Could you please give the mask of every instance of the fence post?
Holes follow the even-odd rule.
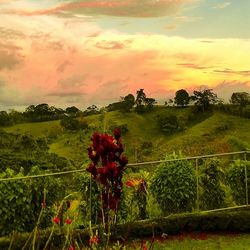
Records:
[[[245,172],[245,182],[246,196],[246,204],[248,207],[249,203],[248,190],[248,180],[247,169],[246,154],[245,152],[244,154],[244,158],[245,166],[244,164]]]
[[[196,190],[197,194],[196,201],[197,211],[199,211],[199,171],[198,160],[196,157]]]

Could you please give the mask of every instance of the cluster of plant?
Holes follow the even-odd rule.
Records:
[[[54,204],[62,199],[63,191],[63,184],[59,179],[49,177],[42,179],[39,178],[25,181],[21,180],[13,180],[0,182],[0,204],[1,208],[0,213],[1,218],[0,231],[2,236],[10,233],[13,231],[17,231],[21,232],[30,231],[35,227],[40,211],[42,205],[46,205],[48,209],[46,214],[43,219],[43,223],[41,223],[41,227],[45,228],[49,225],[52,213],[52,209]],[[22,168],[17,175],[12,169],[7,169],[0,174],[0,178],[4,178],[23,177],[24,175]],[[33,167],[30,172],[30,175],[35,175],[43,173],[38,167]]]
[[[173,134],[173,133],[181,130],[181,128],[178,121],[177,117],[174,115],[167,115],[163,116],[158,116],[157,119],[157,124],[159,128],[160,131],[167,135]]]
[[[128,130],[128,126],[129,125],[125,124],[114,125],[116,124],[112,125],[109,127],[109,132],[111,132],[115,130],[116,129],[118,129],[121,133],[122,134],[124,135],[128,133],[129,129]]]
[[[150,189],[160,206],[164,214],[192,211],[192,208],[194,208],[196,199],[196,179],[194,169],[190,161],[186,160],[177,160],[182,157],[181,155],[172,154],[172,155],[167,156],[165,160],[175,160],[177,161],[173,161],[165,162],[160,164],[155,171],[151,182]]]
[[[202,165],[199,161],[199,173],[195,172],[195,167],[191,160],[184,160],[182,154],[174,154],[167,156],[164,162],[159,165],[151,177],[147,174],[130,172],[124,185],[123,178],[128,160],[123,154],[123,146],[121,142],[121,132],[116,128],[113,136],[108,134],[94,133],[91,139],[92,143],[88,150],[88,154],[91,161],[87,168],[92,177],[85,173],[74,175],[72,185],[65,178],[63,181],[50,177],[39,179],[0,182],[0,215],[2,219],[0,230],[4,236],[13,230],[20,231],[32,231],[30,240],[35,249],[38,230],[53,225],[46,243],[46,247],[50,245],[57,226],[66,225],[64,249],[75,249],[78,243],[73,236],[73,225],[77,226],[77,219],[81,219],[83,226],[88,227],[90,221],[96,227],[93,231],[90,223],[90,235],[89,244],[92,249],[103,249],[109,245],[111,233],[116,227],[116,222],[124,222],[137,219],[145,219],[149,217],[149,200],[153,197],[155,202],[159,205],[163,215],[191,211],[199,205],[202,210],[206,210],[224,207],[226,198],[225,185],[229,185],[233,200],[237,204],[246,204],[246,176],[250,179],[249,169],[250,165],[248,161],[235,161],[223,172],[221,162],[216,159],[207,160]],[[49,148],[44,140],[36,140],[28,136],[19,137],[1,132],[0,143],[7,150],[16,138],[22,148],[28,152],[45,151]],[[38,167],[30,167],[28,173],[21,169],[16,171],[8,169],[0,174],[0,178],[22,177],[26,175],[37,175],[45,172]],[[73,189],[77,189],[77,199],[81,201],[79,210],[81,216],[70,217],[68,211],[71,204],[66,200],[72,195],[67,195]],[[153,144],[149,142],[143,142],[142,147],[150,150]],[[197,183],[198,180],[200,198],[197,202]],[[222,180],[227,179],[227,184]],[[248,185],[248,194],[250,189]]]
[[[86,121],[82,121],[76,118],[70,116],[66,116],[62,118],[60,122],[60,125],[67,130],[74,131],[82,129],[83,131],[83,129],[87,129],[88,127],[88,125]]]
[[[49,152],[49,149],[46,138],[35,138],[29,135],[23,134],[10,134],[0,130],[0,145],[1,149],[0,154],[0,168],[2,172],[8,167],[12,169],[17,172],[19,172],[20,168],[24,168],[24,173],[27,174],[33,166],[37,166],[41,169],[46,170],[52,170],[56,171],[66,169],[71,169],[73,166],[71,162],[66,159],[55,154]]]
[[[123,173],[128,162],[128,160],[123,154],[123,147],[121,141],[121,136],[120,131],[116,129],[113,136],[106,134],[94,133],[91,139],[93,144],[88,148],[88,153],[89,157],[92,162],[87,168],[87,170],[92,176],[95,181],[99,184],[100,194],[101,207],[100,211],[101,217],[99,223],[102,223],[103,236],[102,241],[104,246],[108,246],[111,234],[111,228],[116,222],[116,216],[121,198],[122,194],[123,180],[122,182]]]
[[[203,210],[210,210],[225,207],[225,199],[226,195],[225,191],[223,187],[223,180],[225,179],[224,174],[221,167],[222,164],[218,159],[214,158],[215,159],[210,159],[205,161],[205,163],[199,168],[201,169],[200,174],[200,186],[202,189],[199,204],[200,202],[200,208]]]
[[[250,163],[249,161],[241,160],[237,160],[235,161],[229,165],[229,170],[228,168],[226,179],[227,177],[227,182],[231,189],[232,195],[234,200],[237,205],[242,205],[246,204],[246,197],[247,193],[249,196],[250,192],[250,184],[249,186],[250,180]],[[246,180],[248,184],[248,188],[246,193],[246,191]]]

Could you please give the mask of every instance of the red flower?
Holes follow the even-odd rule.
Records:
[[[132,181],[130,180],[128,182],[127,180],[125,184],[127,185],[125,186],[132,187],[134,186]]]
[[[98,245],[100,241],[98,237],[96,236],[92,236],[89,240],[89,245]]]
[[[142,249],[144,250],[148,250],[147,246],[145,245],[144,244]]]
[[[73,246],[71,246],[67,249],[70,250],[75,250],[75,247]]]
[[[134,187],[138,186],[145,181],[142,179],[131,179],[133,180],[129,180],[125,183],[126,185],[126,186],[130,187]]]
[[[95,178],[97,174],[97,170],[96,167],[93,163],[91,164],[90,164],[86,170],[91,173]]]
[[[103,191],[102,198],[104,207],[114,210],[117,210],[119,201],[122,191],[122,177],[124,169],[128,161],[126,157],[122,155],[123,151],[123,147],[120,141],[121,132],[117,129],[114,132],[114,137],[108,134],[94,133],[91,138],[92,144],[88,149],[88,153],[89,157],[92,162],[87,168],[87,171],[91,173],[94,178],[96,182],[100,183],[103,187]]]
[[[65,222],[68,226],[69,225],[72,223],[72,220],[68,218],[65,220]]]
[[[54,217],[53,220],[54,223],[57,224],[60,222],[60,221],[59,217]]]
[[[120,130],[119,129],[115,129],[114,132],[114,136],[116,140],[119,140],[121,136]]]
[[[127,165],[128,161],[127,157],[126,156],[122,156],[119,160],[119,162],[121,166],[121,167],[125,167]]]

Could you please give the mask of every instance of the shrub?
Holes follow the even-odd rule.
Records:
[[[99,200],[100,192],[98,188],[97,183],[91,180],[90,181],[91,177],[86,173],[78,173],[76,174],[75,174],[73,179],[74,187],[77,191],[81,193],[81,197],[80,206],[81,214],[83,221],[83,222],[87,224],[84,226],[87,226],[91,216],[91,221],[95,224],[97,223],[96,218],[97,220],[97,211],[99,211],[101,205]]]
[[[122,134],[124,135],[129,131],[128,126],[127,124],[121,124],[119,125],[111,125],[109,129],[110,134],[111,133],[116,129],[118,129],[121,133]]]
[[[52,177],[48,177],[44,179],[39,178],[30,180],[15,180],[0,182],[0,214],[1,218],[0,231],[0,235],[5,235],[10,233],[14,230],[17,232],[31,231],[35,225],[43,203],[46,207],[47,216],[43,220],[41,226],[46,227],[50,222],[50,214],[52,206],[59,197],[59,190],[61,186],[55,179],[55,177],[52,181]],[[6,169],[6,171],[0,174],[1,179],[2,178],[20,177],[24,176],[23,171],[21,171],[16,175],[14,171],[10,169]],[[32,174],[39,174],[38,168],[36,167],[32,169]],[[44,200],[44,189],[46,189],[46,200]]]
[[[223,207],[225,204],[225,192],[222,187],[221,182],[223,175],[223,173],[220,167],[221,163],[218,159],[210,159],[202,166],[201,171],[201,179],[200,177],[201,185],[203,190],[200,197],[201,201],[201,208],[207,210],[219,208]]]
[[[67,130],[75,130],[84,129],[88,128],[88,124],[87,123],[83,121],[79,121],[78,119],[71,117],[66,117],[68,116],[64,117],[60,122],[60,125]]]
[[[161,208],[164,213],[174,213],[178,212],[191,211],[193,207],[195,202],[196,192],[196,180],[195,176],[194,169],[190,161],[184,160],[179,161],[165,162],[159,165],[154,173],[150,188],[155,198],[159,204]],[[167,157],[166,156],[166,160],[178,159],[182,156],[173,154]]]
[[[164,133],[168,135],[177,131],[179,127],[178,121],[176,116],[174,115],[167,115],[169,116],[159,117],[158,118],[158,126],[160,130]]]
[[[232,191],[232,195],[234,199],[235,202],[239,205],[246,204],[246,195],[245,176],[245,165],[247,168],[248,184],[248,195],[250,192],[250,170],[249,172],[250,163],[249,161],[237,160],[236,161],[231,164],[230,164],[229,168],[227,172],[227,181]]]

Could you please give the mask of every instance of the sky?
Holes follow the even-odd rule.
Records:
[[[221,98],[228,100],[233,92],[245,91],[250,92],[250,1],[246,0],[38,0],[0,0],[0,110],[16,109],[23,110],[29,105],[43,103],[63,108],[74,105],[82,109],[94,104],[100,107],[119,100],[123,96],[131,93],[135,95],[137,90],[143,88],[148,97],[152,97],[161,102],[170,98],[174,97],[176,91],[183,88],[191,94],[193,90],[206,87],[212,89]]]

